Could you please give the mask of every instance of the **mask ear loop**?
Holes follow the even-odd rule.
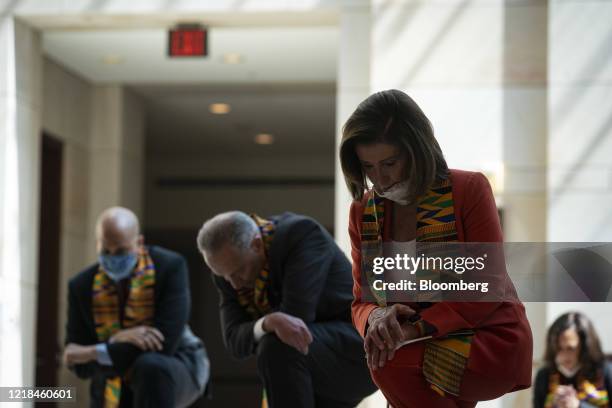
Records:
[[[377,196],[381,196],[380,195],[376,190],[374,187],[374,183],[371,182],[365,174],[363,176],[363,180],[366,192],[367,193],[373,193],[377,195]]]

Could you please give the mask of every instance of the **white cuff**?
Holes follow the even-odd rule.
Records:
[[[260,318],[256,321],[256,322],[253,328],[254,341],[257,342],[263,337],[266,333],[263,328],[263,323],[265,316]]]
[[[97,345],[96,343],[97,362],[101,365],[110,366],[114,365],[113,364],[112,360],[108,351],[107,344],[105,343],[99,343]]]

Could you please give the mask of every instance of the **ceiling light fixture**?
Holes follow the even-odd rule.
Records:
[[[233,65],[242,63],[244,59],[242,55],[238,53],[225,53],[223,56],[223,63]]]
[[[254,139],[255,143],[261,145],[270,145],[274,143],[274,137],[270,134],[264,133],[260,133],[262,134],[257,134]]]
[[[214,103],[209,106],[209,111],[213,114],[215,114],[220,115],[230,113],[231,109],[230,105],[225,103]]]
[[[108,55],[104,55],[101,59],[102,63],[106,65],[116,65],[121,64],[126,60],[121,55],[115,54],[106,54]]]

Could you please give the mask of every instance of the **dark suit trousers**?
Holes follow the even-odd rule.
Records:
[[[270,408],[328,408],[354,407],[365,397],[377,390],[372,381],[366,363],[362,339],[350,323],[339,321],[308,324],[313,339],[307,355],[302,354],[294,348],[284,343],[274,334],[266,334],[260,341],[257,348],[257,363],[259,375],[264,383]]]
[[[129,382],[122,385],[122,394],[120,407],[149,408],[157,408],[184,407],[193,402],[200,394],[195,382],[184,363],[176,357],[151,352],[147,352],[139,356],[133,364]]]

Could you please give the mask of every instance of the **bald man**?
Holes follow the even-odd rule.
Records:
[[[66,330],[65,364],[81,378],[90,378],[90,407],[185,407],[203,394],[209,375],[209,365],[203,343],[192,334],[187,324],[189,316],[190,302],[187,265],[185,259],[177,253],[155,246],[144,246],[138,220],[133,211],[120,207],[106,209],[99,217],[96,226],[98,261],[72,278],[69,283],[68,316]]]

